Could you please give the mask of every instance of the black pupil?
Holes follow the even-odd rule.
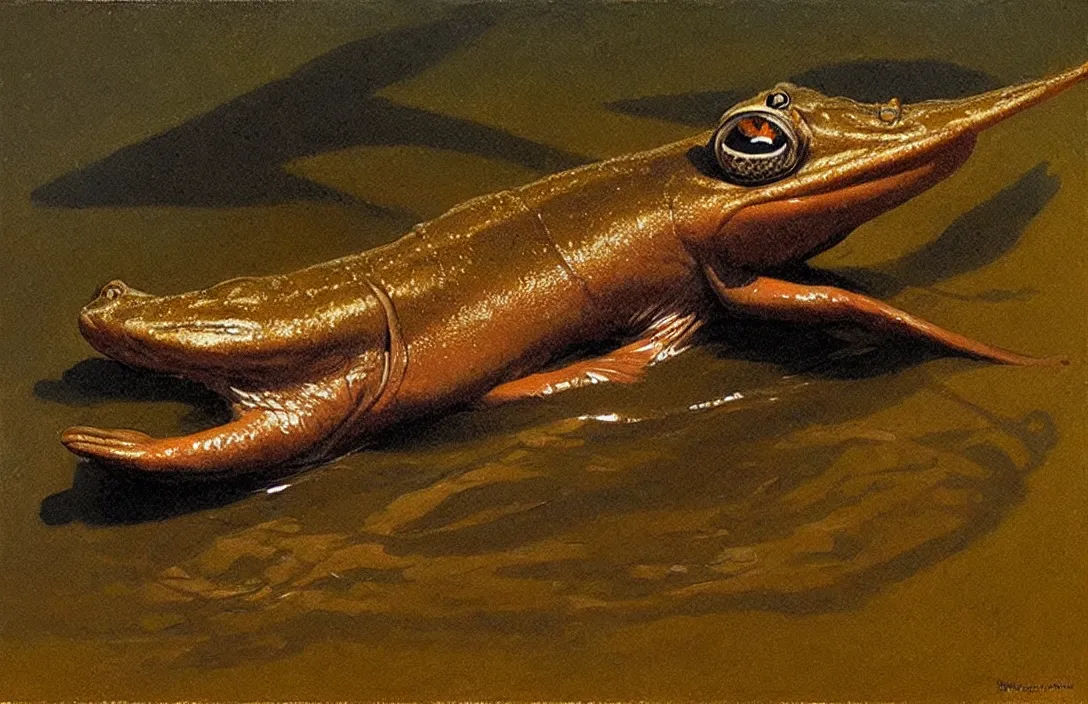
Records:
[[[769,107],[782,110],[788,107],[790,102],[790,98],[788,94],[782,92],[770,93],[766,100],[766,105]]]
[[[761,155],[770,154],[778,151],[788,142],[783,132],[775,123],[758,116],[750,116],[742,119],[730,130],[724,141],[725,146],[739,153],[750,155]]]

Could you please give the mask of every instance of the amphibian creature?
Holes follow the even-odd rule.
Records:
[[[1011,365],[1045,362],[963,337],[871,298],[841,289],[792,283],[767,273],[825,251],[861,224],[919,194],[955,171],[968,157],[980,131],[1088,77],[1087,63],[1054,77],[955,101],[864,104],[784,83],[728,110],[717,129],[664,147],[559,173],[526,186],[470,200],[384,247],[284,275],[231,280],[201,291],[159,298],[111,281],[79,315],[80,330],[96,349],[118,361],[200,381],[233,401],[236,416],[227,424],[182,437],[154,438],[136,431],[70,427],[61,440],[73,453],[109,463],[155,472],[233,473],[313,464],[347,453],[389,426],[473,402],[496,403],[598,382],[636,381],[648,365],[680,349],[716,307],[740,315],[799,322],[852,322],[870,330],[927,341],[952,353]],[[554,368],[573,351],[613,342],[614,352]]]

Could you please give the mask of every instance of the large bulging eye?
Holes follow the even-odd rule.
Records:
[[[770,112],[756,111],[746,111],[732,116],[725,120],[712,137],[711,145],[718,163],[729,181],[742,185],[760,185],[780,179],[793,172],[799,165],[803,156],[803,145],[792,125],[783,118]]]

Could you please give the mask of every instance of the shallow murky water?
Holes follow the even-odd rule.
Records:
[[[595,159],[655,146],[703,129],[733,102],[784,78],[859,99],[952,97],[1035,77],[1084,61],[1088,11],[1073,3],[730,3],[693,4],[485,5],[316,4],[6,6],[0,10],[2,423],[0,517],[0,698],[661,698],[790,699],[1003,698],[998,682],[1062,686],[1042,698],[1083,698],[1086,681],[1085,414],[1085,88],[1081,87],[987,132],[960,175],[868,225],[814,262],[822,273],[954,329],[1016,350],[1069,356],[1068,368],[1013,369],[948,358],[854,332],[746,322],[707,332],[699,346],[655,368],[639,387],[592,388],[540,402],[463,413],[407,428],[365,451],[278,483],[139,483],[78,462],[58,444],[59,431],[76,422],[172,434],[221,421],[226,409],[205,390],[98,359],[77,333],[74,314],[100,284],[114,276],[157,294],[202,287],[233,276],[286,271],[383,243],[462,200]]]

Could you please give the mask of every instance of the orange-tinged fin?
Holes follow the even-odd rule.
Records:
[[[534,374],[497,386],[480,400],[483,405],[494,405],[523,398],[548,396],[558,392],[604,382],[623,383],[635,383],[643,377],[647,369],[656,362],[682,351],[690,337],[701,325],[702,321],[693,315],[670,314],[659,320],[644,337],[602,356],[579,361],[558,369]]]

